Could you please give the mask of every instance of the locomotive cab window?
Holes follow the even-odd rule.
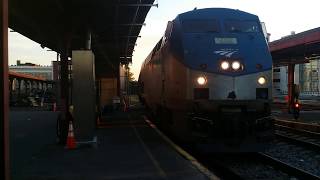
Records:
[[[253,21],[246,21],[232,20],[228,20],[224,22],[225,31],[228,32],[259,32],[259,24],[257,22]]]
[[[213,19],[209,20],[186,20],[182,22],[182,27],[184,31],[184,32],[189,33],[195,33],[212,32],[220,32],[220,26],[218,21]]]

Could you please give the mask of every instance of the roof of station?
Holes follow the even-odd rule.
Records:
[[[116,71],[119,61],[125,63],[131,62],[132,55],[137,38],[144,23],[147,13],[154,4],[154,0],[36,0],[30,1],[10,0],[9,7],[9,27],[14,30],[35,41],[41,44],[42,47],[47,47],[60,53],[67,41],[70,41],[70,49],[75,50],[84,49],[87,37],[88,29],[92,35],[92,49],[95,53],[96,67],[100,67],[104,70],[111,67]]]
[[[313,29],[296,34],[285,37],[270,43],[269,44],[270,51],[272,55],[274,65],[277,66],[292,64],[297,64],[309,62],[309,60],[315,59],[320,57],[320,27]]]
[[[44,78],[38,77],[32,75],[20,73],[15,72],[11,71],[9,71],[9,77],[11,78],[15,78],[28,80],[39,81],[48,81]]]

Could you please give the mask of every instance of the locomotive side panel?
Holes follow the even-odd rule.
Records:
[[[186,101],[187,89],[187,69],[178,59],[171,55],[169,55],[167,59],[164,60],[164,72],[165,76],[164,83],[164,99],[166,103],[165,104],[166,107],[171,109],[178,110],[184,109]]]
[[[139,81],[141,85],[142,84],[143,91],[142,95],[145,102],[150,109],[155,112],[157,107],[161,100],[160,101],[161,95],[161,85],[162,87],[161,72],[160,55],[159,53],[155,53],[148,63],[146,63],[142,69]]]
[[[162,119],[170,124],[168,127],[170,132],[174,134],[177,137],[182,140],[186,140],[186,141],[191,139],[191,135],[190,124],[186,121],[185,115],[187,112],[187,107],[189,102],[187,98],[188,92],[189,72],[188,74],[189,69],[183,64],[177,58],[170,54],[166,60],[165,58],[164,65],[164,71],[165,75],[164,86],[164,96],[165,108],[169,110],[170,116],[165,118],[170,118],[170,120]]]

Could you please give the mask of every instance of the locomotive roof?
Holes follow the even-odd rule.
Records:
[[[177,17],[177,18],[182,19],[200,19],[198,18],[205,19],[214,19],[212,18],[219,19],[238,19],[243,20],[254,19],[258,19],[258,17],[256,15],[246,12],[236,9],[222,8],[207,8],[203,9],[197,9],[183,13],[179,14]]]

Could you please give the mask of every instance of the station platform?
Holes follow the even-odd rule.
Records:
[[[12,171],[12,179],[41,179],[84,180],[88,179],[92,180],[109,179],[176,179],[190,180],[219,179],[208,171],[191,157],[180,152],[178,147],[177,147],[167,140],[165,136],[144,118],[142,111],[136,110],[124,113],[116,113],[116,115],[106,115],[101,119],[96,133],[97,137],[97,146],[86,146],[80,147],[74,150],[68,150],[58,145],[53,142],[47,143],[37,150],[33,152],[31,157],[17,170]]]

